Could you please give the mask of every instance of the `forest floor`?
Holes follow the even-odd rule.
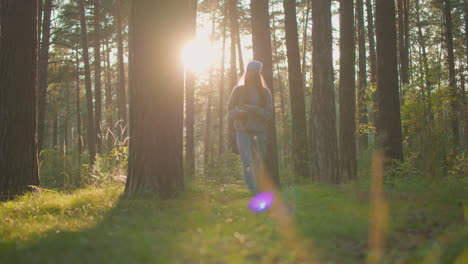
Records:
[[[154,198],[120,198],[124,187],[117,185],[109,185],[101,188],[91,187],[70,191],[55,191],[46,189],[41,193],[31,194],[0,204],[0,263],[365,263],[368,252],[368,233],[369,205],[368,184],[364,181],[336,186],[329,186],[316,183],[299,186],[285,186],[281,193],[284,200],[295,205],[294,217],[287,221],[269,211],[254,213],[246,207],[251,196],[241,181],[233,181],[228,184],[199,181],[187,185],[186,190],[179,199],[162,201]],[[407,178],[392,183],[385,193],[389,213],[381,263],[468,263],[468,225],[462,208],[468,205],[468,181],[411,179]]]

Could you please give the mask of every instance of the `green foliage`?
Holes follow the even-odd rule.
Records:
[[[217,157],[215,160],[211,159],[206,169],[197,173],[196,178],[203,179],[212,182],[221,183],[237,181],[243,179],[241,162],[237,154],[231,153],[223,153],[222,155]]]
[[[122,144],[113,148],[110,152],[103,154],[97,154],[96,159],[94,164],[91,169],[88,164],[82,166],[83,170],[83,179],[86,184],[97,185],[109,184],[113,180],[112,176],[122,175],[126,175],[127,168],[128,162],[128,147]]]
[[[75,161],[75,157],[78,153],[68,154],[65,153],[57,147],[54,148],[42,150],[41,154],[40,165],[40,173],[41,183],[43,186],[59,188],[60,187],[72,186],[77,182],[77,178],[78,172],[76,168],[75,170],[73,164]]]

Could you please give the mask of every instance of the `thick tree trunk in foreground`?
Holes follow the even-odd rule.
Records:
[[[87,130],[88,140],[87,138],[89,153],[90,151],[90,163],[93,164],[95,160],[96,149],[95,136],[94,118],[93,103],[93,97],[91,85],[91,78],[89,60],[89,56],[87,34],[87,29],[85,13],[85,0],[80,0],[80,12],[81,36],[83,53],[85,81],[86,94],[88,125]]]
[[[263,62],[263,75],[268,86],[274,99],[273,76],[272,54],[271,41],[269,15],[268,0],[251,0],[251,11],[253,54],[254,59]],[[277,152],[276,127],[275,115],[273,111],[273,117],[267,132],[266,149],[266,155],[265,160],[267,172],[270,178],[276,186],[279,186],[278,158]]]
[[[284,0],[283,2],[285,15],[285,25],[286,41],[288,64],[289,87],[290,95],[292,127],[292,157],[296,175],[302,178],[306,178],[310,177],[308,166],[309,159],[307,149],[307,130],[305,108],[303,77],[301,71],[300,57],[297,26],[295,0]]]
[[[452,26],[452,20],[450,0],[444,0],[444,9],[445,25],[446,33],[445,38],[448,56],[447,56],[449,71],[449,84],[451,93],[451,124],[453,139],[453,143],[454,147],[458,146],[460,141],[459,139],[458,106],[458,94],[456,84],[455,70],[454,55]]]
[[[358,144],[359,148],[363,149],[367,149],[368,145],[368,117],[367,94],[367,72],[366,57],[365,34],[364,19],[363,0],[357,0],[356,10],[357,22],[358,48],[359,57],[358,66],[358,101],[357,99],[358,105],[358,130],[357,128],[358,136]],[[361,131],[361,127],[363,128]]]
[[[340,113],[340,126],[339,145],[340,153],[339,157],[340,161],[340,171],[338,181],[343,181],[357,178],[356,142],[356,122],[355,118],[356,112],[356,98],[355,75],[355,51],[354,4],[354,0],[340,0],[340,70],[339,83]]]
[[[38,0],[0,0],[0,7],[0,96],[0,200],[7,199],[28,190],[28,185],[39,185],[36,119],[36,103],[38,64],[37,48],[38,36],[37,28],[38,16]]]
[[[95,0],[94,3],[94,70],[95,92],[95,131],[97,152],[102,154],[102,96],[101,73],[101,54],[100,43],[101,45],[100,36],[100,0]]]
[[[188,34],[189,14],[189,1],[176,1],[170,0],[156,1],[132,1],[130,24],[131,25],[130,46],[131,58],[130,62],[131,78],[130,88],[131,92],[130,105],[130,137],[128,167],[128,178],[126,184],[125,193],[131,195],[140,195],[146,193],[152,193],[164,198],[174,197],[177,193],[183,189],[183,101],[184,73],[181,55],[181,51]]]
[[[335,100],[333,68],[332,59],[332,39],[331,16],[331,0],[312,0],[312,13],[313,27],[312,38],[313,50],[312,54],[313,74],[312,106],[311,127],[313,137],[311,139],[313,154],[312,159],[315,163],[314,170],[314,174],[320,181],[330,183],[336,183],[338,179],[338,152],[336,126]]]
[[[193,72],[188,68],[186,68],[185,87],[185,127],[186,131],[185,154],[185,178],[193,178],[195,175],[195,140],[194,131],[195,109],[194,103],[195,101],[194,91],[195,87],[195,76]],[[189,16],[190,31],[189,33],[191,38],[194,38],[196,33],[197,7],[197,0],[190,0],[190,12]]]
[[[44,14],[42,28],[42,44],[40,45],[39,56],[39,74],[38,78],[39,82],[38,91],[38,148],[39,154],[43,148],[45,126],[46,106],[47,84],[48,60],[49,54],[51,14],[52,4],[52,0],[46,0],[44,7]]]
[[[400,108],[398,81],[397,59],[395,11],[394,0],[376,0],[376,21],[377,75],[378,73],[377,82],[376,101],[377,105],[375,122],[377,133],[381,141],[380,143],[385,151],[386,158],[399,160],[403,160]]]

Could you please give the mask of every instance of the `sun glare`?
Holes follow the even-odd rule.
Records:
[[[211,46],[209,38],[206,36],[198,36],[194,40],[190,41],[184,48],[182,52],[183,59],[185,67],[195,72],[200,73],[206,72],[208,71],[213,60],[213,50]]]

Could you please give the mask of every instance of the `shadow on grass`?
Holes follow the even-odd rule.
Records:
[[[175,242],[179,239],[179,235],[184,229],[184,222],[187,221],[184,207],[176,206],[176,201],[165,201],[150,199],[120,198],[115,207],[110,210],[93,228],[83,230],[79,232],[62,232],[52,231],[47,233],[45,238],[37,240],[31,243],[27,243],[22,246],[16,242],[1,245],[3,254],[0,258],[0,263],[170,263],[174,262],[169,260],[177,253]]]

